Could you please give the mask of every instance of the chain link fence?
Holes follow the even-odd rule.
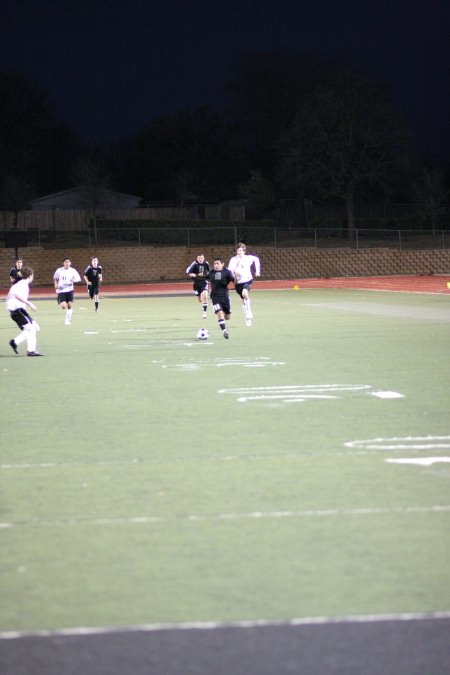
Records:
[[[386,248],[400,250],[441,250],[450,248],[450,230],[384,229],[371,229],[358,228],[349,232],[346,228],[284,228],[262,224],[255,226],[243,224],[231,226],[207,227],[113,227],[104,224],[82,231],[71,232],[36,228],[21,232],[21,249],[24,245],[48,248],[69,248],[107,246],[184,246],[190,248],[197,248],[201,246],[234,246],[241,240],[253,246],[258,245],[280,248],[303,247],[318,249],[331,248],[349,248],[357,250],[375,248]],[[11,247],[8,242],[14,239],[10,236],[12,231],[2,231],[0,235],[0,245]]]

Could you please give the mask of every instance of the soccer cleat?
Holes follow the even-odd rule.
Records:
[[[229,335],[227,330],[224,330],[223,332],[223,336],[225,339],[229,339]]]
[[[32,352],[27,352],[27,356],[30,357],[37,357],[44,356],[44,354],[34,351],[30,351]]]
[[[207,314],[208,313],[204,312],[203,311],[202,318],[206,318],[205,319],[207,318]]]
[[[71,325],[71,322],[67,320],[65,320],[65,325]]]
[[[252,327],[252,320],[250,318],[246,318],[246,326],[250,327],[251,325]]]
[[[15,353],[16,354],[18,354],[17,346],[16,345],[13,339],[12,338],[9,342],[9,344]]]

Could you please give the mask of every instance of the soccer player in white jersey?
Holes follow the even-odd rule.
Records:
[[[11,319],[19,326],[21,333],[17,336],[9,341],[9,344],[15,353],[18,354],[18,345],[27,340],[27,356],[32,357],[44,356],[40,352],[36,351],[37,343],[37,337],[36,335],[40,328],[36,321],[27,313],[27,307],[34,311],[36,310],[36,306],[28,300],[29,292],[29,286],[32,282],[34,277],[33,269],[24,266],[21,270],[21,279],[12,284],[6,299],[6,305],[7,309],[10,313]]]
[[[246,254],[246,245],[241,242],[237,245],[236,255],[229,260],[228,269],[233,273],[235,281],[235,290],[242,299],[243,309],[247,326],[251,326],[253,317],[251,309],[251,304],[249,294],[253,279],[253,268],[256,277],[260,277],[261,267],[260,261],[257,256]]]
[[[73,311],[72,306],[74,299],[74,283],[80,282],[81,278],[77,270],[71,267],[71,260],[67,256],[63,261],[63,266],[57,269],[54,274],[54,284],[57,295],[57,301],[59,306],[64,310],[66,310],[65,321],[65,325],[70,325]]]

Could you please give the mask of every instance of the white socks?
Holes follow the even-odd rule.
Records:
[[[26,340],[27,342],[27,351],[32,352],[36,351],[37,338],[36,336],[37,328],[32,324],[28,324],[24,326],[24,330],[16,337],[14,339],[15,344],[18,345]]]

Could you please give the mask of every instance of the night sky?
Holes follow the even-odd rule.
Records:
[[[48,90],[57,113],[88,142],[115,140],[134,133],[152,119],[206,104],[216,110],[225,106],[224,84],[232,75],[232,64],[247,53],[283,48],[293,51],[307,51],[328,57],[349,57],[373,79],[382,80],[390,87],[392,99],[410,121],[420,151],[431,159],[448,161],[450,154],[449,120],[450,116],[450,0],[372,0],[183,0],[2,0],[0,11],[0,68],[25,73]]]

